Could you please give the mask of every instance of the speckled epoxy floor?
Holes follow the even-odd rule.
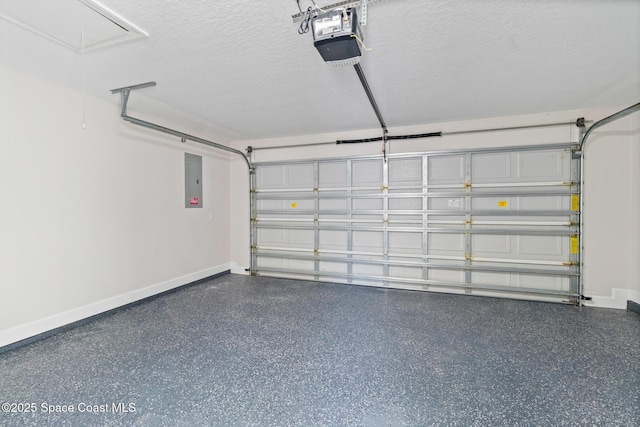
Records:
[[[0,354],[0,403],[29,404],[16,409],[35,409],[35,413],[0,412],[0,425],[105,426],[251,426],[430,426],[525,426],[568,425],[640,426],[640,316],[626,311],[574,307],[550,304],[381,289],[244,276],[226,275],[119,312],[21,348]]]

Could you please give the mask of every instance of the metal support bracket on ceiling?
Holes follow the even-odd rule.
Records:
[[[381,0],[359,0],[355,1],[351,0],[344,0],[323,6],[320,9],[318,6],[312,7],[311,12],[314,13],[318,13],[324,11],[331,10],[340,7],[348,8],[353,7],[359,7],[361,15],[360,16],[360,25],[366,25],[367,13],[367,6],[376,3],[383,1]],[[306,15],[306,11],[304,12],[300,12],[293,15],[292,16],[293,23],[298,23],[302,21]]]
[[[368,1],[366,0],[361,0],[360,17],[360,25],[364,27],[367,23],[367,7]]]
[[[123,102],[121,116],[124,120],[137,125],[165,133],[179,137],[183,143],[188,140],[239,155],[244,159],[251,173],[255,170],[248,157],[242,151],[220,144],[182,132],[129,116],[127,113],[127,107],[129,98],[131,91],[151,87],[156,86],[156,82],[148,82],[140,84],[128,86],[111,90],[112,93],[121,93]]]

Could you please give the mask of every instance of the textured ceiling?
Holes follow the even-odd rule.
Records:
[[[82,68],[88,93],[119,102],[110,89],[153,80],[159,85],[132,94],[132,106],[141,99],[147,109],[169,105],[195,119],[183,121],[180,130],[201,132],[215,140],[225,142],[260,138],[375,128],[379,125],[353,68],[329,66],[313,47],[311,34],[300,35],[290,16],[298,11],[295,0],[166,0],[104,0],[100,2],[148,32],[150,37],[80,55],[0,19],[0,63],[82,90]],[[369,5],[368,23],[363,29],[365,42],[372,50],[364,53],[361,64],[386,124],[391,128],[397,126],[602,106],[626,106],[640,101],[640,0],[388,0]],[[321,7],[334,1],[316,0]],[[299,0],[304,9],[311,0]]]

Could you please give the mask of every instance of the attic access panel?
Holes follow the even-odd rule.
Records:
[[[21,27],[52,41],[78,52],[88,51],[101,47],[141,37],[148,37],[148,33],[138,27],[105,6],[93,0],[1,0],[0,5],[0,17]]]

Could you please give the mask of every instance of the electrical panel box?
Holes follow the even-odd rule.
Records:
[[[359,29],[355,9],[351,8],[344,9],[340,8],[319,15],[313,19],[312,24],[314,40],[314,45],[326,62],[343,61],[361,56],[361,52],[356,37],[359,33]]]
[[[202,208],[202,156],[186,153],[185,154],[185,208]]]

